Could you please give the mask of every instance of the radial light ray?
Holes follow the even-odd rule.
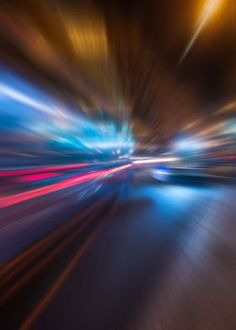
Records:
[[[194,44],[202,31],[211,17],[216,11],[218,9],[222,2],[222,0],[208,0],[208,1],[205,6],[198,22],[197,27],[194,32],[190,40],[180,58],[178,63],[178,67],[180,67],[183,62],[191,50]]]

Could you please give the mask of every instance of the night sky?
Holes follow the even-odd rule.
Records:
[[[54,15],[62,6],[71,13],[75,21],[80,19],[81,9],[86,8],[87,17],[92,22],[94,18],[94,12],[104,18],[112,59],[115,65],[119,83],[119,88],[127,102],[127,107],[135,126],[142,124],[142,130],[149,130],[148,137],[157,141],[167,138],[181,127],[184,123],[209,114],[224,103],[236,96],[236,40],[235,5],[233,0],[225,0],[215,15],[209,21],[203,29],[182,64],[178,68],[178,63],[183,52],[194,32],[204,1],[166,0],[128,1],[120,0],[110,1],[106,0],[89,2],[77,1],[52,1],[36,3],[34,1],[12,2],[6,6],[11,8],[13,15],[20,17],[28,17],[44,31],[54,45],[56,44],[59,51],[64,53],[68,61],[72,61],[71,50],[63,33],[57,25]],[[43,79],[43,84],[47,81],[61,90],[69,100],[72,96],[76,96],[81,92],[69,87],[54,74],[50,74],[21,55],[21,51],[14,46],[12,51],[6,36],[1,37],[2,49],[7,46],[7,50],[1,54],[1,58],[9,60],[9,51],[14,59],[9,65],[23,60],[24,66],[24,72],[28,71],[35,78]]]

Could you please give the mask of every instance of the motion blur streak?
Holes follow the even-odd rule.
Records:
[[[14,195],[8,197],[0,198],[0,208],[8,207],[21,202],[25,201],[54,192],[79,184],[95,179],[101,178],[103,177],[128,168],[132,165],[129,164],[127,165],[121,166],[113,169],[103,170],[87,174],[74,177],[70,179],[64,180],[58,183],[50,185],[40,188],[29,191]]]
[[[121,0],[24,0],[1,0],[0,5],[0,330],[236,330],[236,219],[236,15],[236,0],[149,0],[143,1]]]
[[[38,181],[46,179],[57,176],[59,174],[57,173],[44,173],[42,174],[37,174],[33,175],[23,176],[17,180],[20,182],[23,182]]]
[[[0,172],[0,177],[7,177],[23,175],[27,175],[36,173],[40,173],[56,171],[70,169],[74,169],[86,166],[89,164],[83,163],[81,164],[63,165],[62,166],[58,165],[59,166],[54,166],[43,168],[25,169],[21,170],[9,171],[4,171]]]
[[[144,159],[134,160],[133,163],[134,165],[138,165],[153,164],[165,163],[174,162],[178,161],[178,158],[176,157],[158,157],[160,158],[156,158]]]
[[[197,39],[210,18],[216,11],[220,6],[222,2],[222,0],[208,0],[203,9],[202,13],[198,22],[197,27],[192,37],[182,55],[179,61],[179,64],[180,66],[190,51],[194,44]]]

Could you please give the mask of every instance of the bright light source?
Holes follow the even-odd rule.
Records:
[[[167,181],[169,177],[170,173],[167,168],[157,167],[159,168],[156,168],[153,172],[152,176],[156,179],[162,181]]]
[[[171,162],[175,162],[179,160],[179,158],[175,157],[157,157],[155,158],[142,159],[134,160],[133,163],[134,165],[138,165],[151,164],[166,163]]]
[[[198,151],[202,149],[203,145],[203,141],[198,138],[194,137],[187,137],[185,138],[180,138],[175,141],[174,140],[173,146],[172,146],[175,151],[176,152],[193,153]]]
[[[193,46],[196,40],[200,34],[210,18],[219,8],[222,3],[222,0],[208,0],[203,10],[197,23],[197,26],[192,36],[183,53],[179,61],[178,66],[180,66],[183,62]]]
[[[212,16],[219,8],[222,3],[222,0],[208,0],[206,4],[204,9],[202,17],[203,16],[208,15],[208,18],[211,14]]]

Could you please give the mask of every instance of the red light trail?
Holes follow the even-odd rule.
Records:
[[[116,168],[103,170],[81,175],[71,178],[62,181],[58,183],[56,183],[39,188],[6,197],[0,198],[0,208],[4,208],[26,201],[54,192],[86,182],[91,180],[100,178],[113,173],[129,168],[132,164],[128,164]]]

